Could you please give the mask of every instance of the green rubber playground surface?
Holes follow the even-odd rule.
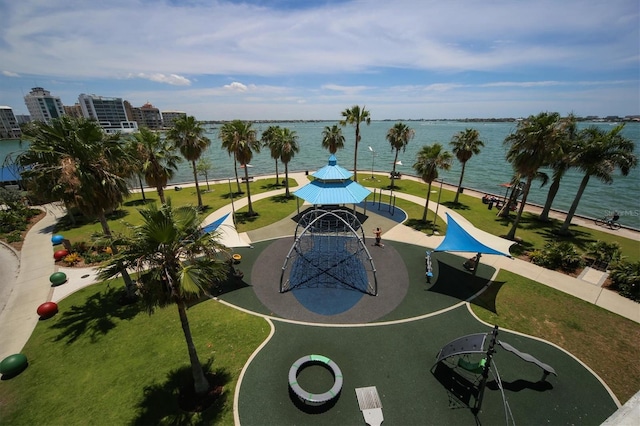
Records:
[[[403,298],[386,315],[364,324],[303,324],[286,321],[285,315],[274,316],[249,285],[230,290],[218,297],[240,307],[273,317],[274,334],[250,363],[239,385],[238,413],[241,425],[338,425],[365,424],[356,397],[355,388],[376,386],[381,401],[385,424],[409,425],[474,424],[506,424],[506,412],[510,412],[516,424],[600,424],[618,408],[605,388],[590,371],[569,354],[547,343],[501,330],[497,338],[553,367],[558,374],[543,381],[541,369],[497,347],[493,360],[493,371],[499,371],[503,392],[493,374],[489,376],[481,408],[476,417],[471,409],[476,404],[479,376],[455,366],[455,362],[433,366],[438,351],[449,342],[464,335],[491,331],[492,327],[477,320],[462,302],[484,287],[495,270],[482,264],[475,278],[462,268],[463,258],[439,253],[433,258],[434,278],[432,286],[426,283],[424,275],[424,248],[394,242],[387,244],[402,257],[408,278],[408,288]],[[345,380],[340,395],[326,408],[305,409],[289,392],[287,375],[292,364],[301,357],[313,354],[325,356],[337,363]],[[264,241],[249,249],[236,250],[244,256],[239,268],[245,273],[243,282],[251,283],[254,264],[274,241]],[[332,386],[326,375],[314,379],[310,372],[300,378],[317,393]],[[278,292],[277,282],[273,291]]]

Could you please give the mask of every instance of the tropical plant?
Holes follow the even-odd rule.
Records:
[[[264,147],[268,148],[270,151],[271,158],[275,160],[276,183],[279,185],[280,180],[279,175],[278,163],[280,160],[281,155],[282,133],[282,128],[276,125],[274,126],[270,126],[262,133],[261,137],[261,141]]]
[[[521,203],[511,228],[506,237],[513,240],[524,209],[531,185],[541,167],[549,163],[550,154],[556,150],[561,136],[559,129],[560,117],[558,113],[543,112],[535,116],[531,116],[519,122],[516,131],[506,137],[504,143],[508,148],[506,159],[512,164],[514,171],[526,179],[523,191]]]
[[[136,270],[138,277],[137,284],[140,297],[149,313],[153,313],[156,308],[176,304],[188,351],[196,394],[204,394],[210,386],[206,378],[194,344],[187,314],[188,303],[192,302],[202,295],[208,288],[224,281],[229,273],[229,256],[225,247],[218,242],[215,235],[204,233],[201,228],[201,220],[196,209],[192,207],[173,208],[170,201],[160,206],[152,204],[140,211],[144,222],[132,230],[131,234],[122,238],[123,250],[108,260],[99,270],[99,278],[108,279],[118,275],[120,265]]]
[[[453,153],[460,162],[462,166],[459,182],[454,201],[457,204],[462,185],[466,164],[473,155],[479,155],[481,147],[484,147],[484,142],[479,139],[479,132],[474,129],[468,128],[456,134],[455,134],[450,142]]]
[[[288,165],[292,158],[299,152],[298,137],[295,131],[293,131],[288,128],[282,128],[282,141],[280,147],[280,158],[285,166],[285,195],[288,199],[290,196],[289,184],[288,177]]]
[[[616,241],[610,242],[599,240],[588,245],[585,254],[591,258],[596,263],[600,263],[607,264],[613,261],[620,260],[622,253],[620,244]]]
[[[161,203],[166,203],[164,189],[178,168],[178,164],[182,159],[176,155],[176,148],[174,144],[168,140],[161,138],[159,134],[145,127],[141,127],[138,132],[133,134],[133,141],[137,158],[141,165],[140,170],[147,184],[156,188]]]
[[[357,105],[350,107],[341,112],[343,119],[339,123],[342,127],[350,124],[355,126],[355,138],[354,161],[354,173],[353,180],[357,182],[357,156],[359,143],[361,139],[360,130],[360,123],[363,122],[369,125],[371,120],[369,111],[364,106],[362,109]]]
[[[255,215],[252,206],[249,181],[248,166],[253,156],[254,152],[260,153],[261,144],[256,137],[256,131],[251,128],[252,123],[239,120],[235,120],[225,124],[220,128],[219,137],[222,141],[222,148],[227,150],[230,156],[233,152],[234,160],[234,168],[237,162],[244,168],[246,186],[248,201],[248,212],[249,216]],[[240,192],[240,186],[236,168],[235,170],[238,187],[238,192]]]
[[[532,262],[540,266],[553,270],[561,269],[565,271],[572,272],[583,265],[583,260],[573,244],[569,242],[551,242],[546,244],[542,250],[535,250],[529,254]]]
[[[611,280],[611,287],[619,292],[620,295],[638,302],[640,302],[640,261],[632,262],[623,260],[615,262],[611,267],[609,277]]]
[[[400,150],[405,151],[409,142],[415,135],[415,131],[405,124],[400,121],[388,130],[386,137],[391,146],[391,149],[395,151],[395,155],[393,165],[393,170],[391,176],[390,188],[394,190],[394,182],[396,174],[396,166],[398,155]]]
[[[422,222],[427,222],[427,217],[428,207],[431,191],[432,182],[438,178],[438,169],[449,170],[451,166],[452,156],[450,152],[443,150],[443,146],[438,143],[434,143],[436,144],[423,146],[417,155],[413,168],[423,181],[429,184],[428,186],[425,205],[422,217]]]
[[[342,133],[342,129],[337,125],[330,126],[332,127],[327,126],[323,129],[322,136],[322,148],[329,150],[330,154],[335,154],[339,149],[343,149],[344,145],[345,139]]]
[[[184,116],[175,120],[172,126],[167,133],[167,138],[175,143],[182,155],[186,160],[191,162],[196,190],[198,203],[198,208],[202,208],[202,198],[199,187],[198,176],[196,162],[211,144],[211,140],[204,136],[205,130],[201,125],[193,116]]]
[[[579,145],[575,152],[575,164],[584,174],[577,192],[563,224],[559,231],[560,234],[568,234],[570,225],[582,195],[592,175],[605,184],[612,184],[615,170],[619,170],[626,177],[632,169],[637,166],[638,160],[634,153],[635,143],[621,134],[625,124],[620,124],[607,132],[595,126],[591,126],[580,132]]]
[[[548,167],[553,171],[552,176],[552,180],[543,209],[539,217],[541,221],[549,221],[549,214],[553,202],[560,186],[560,181],[568,170],[573,167],[576,150],[578,146],[577,141],[578,136],[576,120],[575,116],[571,114],[560,121],[559,126],[560,137],[557,146],[557,150],[550,152],[550,155]]]
[[[196,165],[196,169],[199,174],[205,177],[207,187],[207,191],[210,191],[210,187],[208,177],[210,173],[213,169],[213,164],[210,159],[206,158],[200,158]]]

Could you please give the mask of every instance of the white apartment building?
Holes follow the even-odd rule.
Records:
[[[128,120],[124,103],[122,98],[113,98],[94,95],[80,94],[79,99],[79,103],[84,117],[98,121],[103,129],[108,133],[114,133],[118,132],[125,133],[130,133],[136,131],[138,127],[136,122]]]
[[[16,139],[21,137],[21,131],[19,125],[11,107],[5,106],[0,106],[0,139]]]
[[[34,87],[28,95],[24,96],[25,104],[33,121],[42,121],[48,123],[51,119],[58,118],[65,115],[63,105],[59,97],[50,95],[50,92],[40,87]]]

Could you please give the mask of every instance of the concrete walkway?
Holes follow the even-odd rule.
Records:
[[[51,287],[49,277],[56,269],[52,255],[51,239],[53,226],[64,211],[58,207],[49,204],[46,209],[47,215],[32,228],[25,239],[19,258],[19,269],[14,281],[11,276],[18,262],[14,253],[7,252],[9,248],[0,244],[2,268],[4,283],[2,294],[8,296],[0,312],[0,360],[11,354],[20,352],[29,338],[39,319],[36,310],[41,303],[51,300],[57,302],[79,289],[96,282],[96,268],[56,268],[67,274],[68,282],[60,286]],[[482,256],[482,262],[495,268],[508,270],[582,299],[640,323],[640,304],[584,280],[542,268],[525,261],[498,256]],[[407,243],[428,248],[434,248],[442,242],[443,236],[430,236],[398,223],[383,234],[383,239]],[[246,243],[291,235],[295,232],[295,223],[289,218],[258,230],[239,234]],[[209,215],[203,223],[207,224],[232,211],[230,203]],[[423,198],[397,192],[396,197],[420,204],[425,203]],[[283,189],[252,196],[252,202],[284,193]],[[302,186],[308,182],[305,173],[291,173],[289,177],[296,180]],[[457,218],[458,213],[440,205],[438,209],[438,216],[444,220],[446,212]],[[235,210],[247,206],[247,198],[234,200]],[[640,234],[631,230],[625,230],[625,236],[638,240]],[[431,201],[429,207],[435,211],[436,203]],[[372,232],[367,232],[367,237],[373,237]],[[16,262],[7,267],[6,262]]]

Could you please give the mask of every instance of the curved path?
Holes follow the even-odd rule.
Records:
[[[70,280],[67,284],[51,289],[47,278],[55,270],[51,254],[51,239],[53,225],[62,212],[58,207],[48,206],[47,214],[28,234],[21,253],[19,272],[5,305],[0,314],[0,359],[9,354],[19,352],[28,339],[38,320],[35,308],[46,300],[59,300],[74,291],[95,281],[95,271],[79,268],[65,269]],[[640,312],[635,303],[597,287],[585,285],[583,281],[537,267],[527,262],[495,256],[484,256],[483,265],[510,270],[584,299],[634,320],[640,323]],[[405,245],[421,247],[436,247],[443,238],[438,236],[428,236],[403,225],[385,222],[384,240],[398,242],[400,249]],[[349,342],[349,347],[364,338],[360,346],[355,345],[351,356],[365,364],[378,360],[372,364],[382,361],[376,351],[383,333],[370,337],[371,341],[366,344],[366,337],[350,338],[348,332],[346,337],[340,337],[336,343],[341,346]],[[263,241],[293,234],[294,224],[289,218],[263,229],[249,232],[241,236],[249,241]],[[430,359],[424,358],[425,350],[417,350],[414,346],[422,344],[433,346],[442,344],[441,339],[429,344],[418,339],[409,338],[404,344],[395,339],[406,333],[399,333],[396,337],[393,333],[386,337],[394,341],[394,350],[398,352],[409,352],[422,361],[423,366],[430,366]],[[447,328],[460,321],[449,316],[462,308],[453,303],[448,310],[437,316],[449,319],[438,319],[438,325],[422,324],[432,318],[415,319],[418,329],[413,326],[414,337],[420,336],[420,327],[431,330],[435,327]],[[419,249],[413,264],[406,268],[420,269],[420,275],[424,273],[423,251]],[[206,218],[209,223],[225,213],[231,211],[231,206],[226,206]],[[395,193],[399,197],[422,204],[424,199],[401,193]],[[291,348],[291,341],[287,344],[276,345],[282,356]],[[301,173],[289,175],[301,184],[306,183],[306,176]],[[300,326],[292,323],[278,322],[278,329]],[[376,374],[383,381],[389,379],[381,366]],[[443,217],[447,211],[453,215],[457,214],[440,205],[438,214]],[[252,196],[252,200],[273,196],[274,192]],[[239,208],[246,204],[246,199],[237,201],[234,207]],[[302,339],[305,334],[316,334],[297,331],[293,334]],[[374,385],[374,383],[357,382],[354,387]],[[371,212],[376,221],[384,221],[383,217],[377,217]],[[407,376],[404,380],[415,381],[415,377]],[[278,332],[273,335],[276,340],[283,332]],[[304,345],[314,346],[313,340]],[[462,323],[470,323],[466,317]],[[404,401],[397,401],[398,405],[403,405]],[[425,395],[425,398],[436,397],[432,395]],[[435,203],[429,207],[435,209]],[[1,259],[7,259],[6,253]],[[314,350],[308,353],[322,352]],[[446,404],[445,400],[438,404]]]

